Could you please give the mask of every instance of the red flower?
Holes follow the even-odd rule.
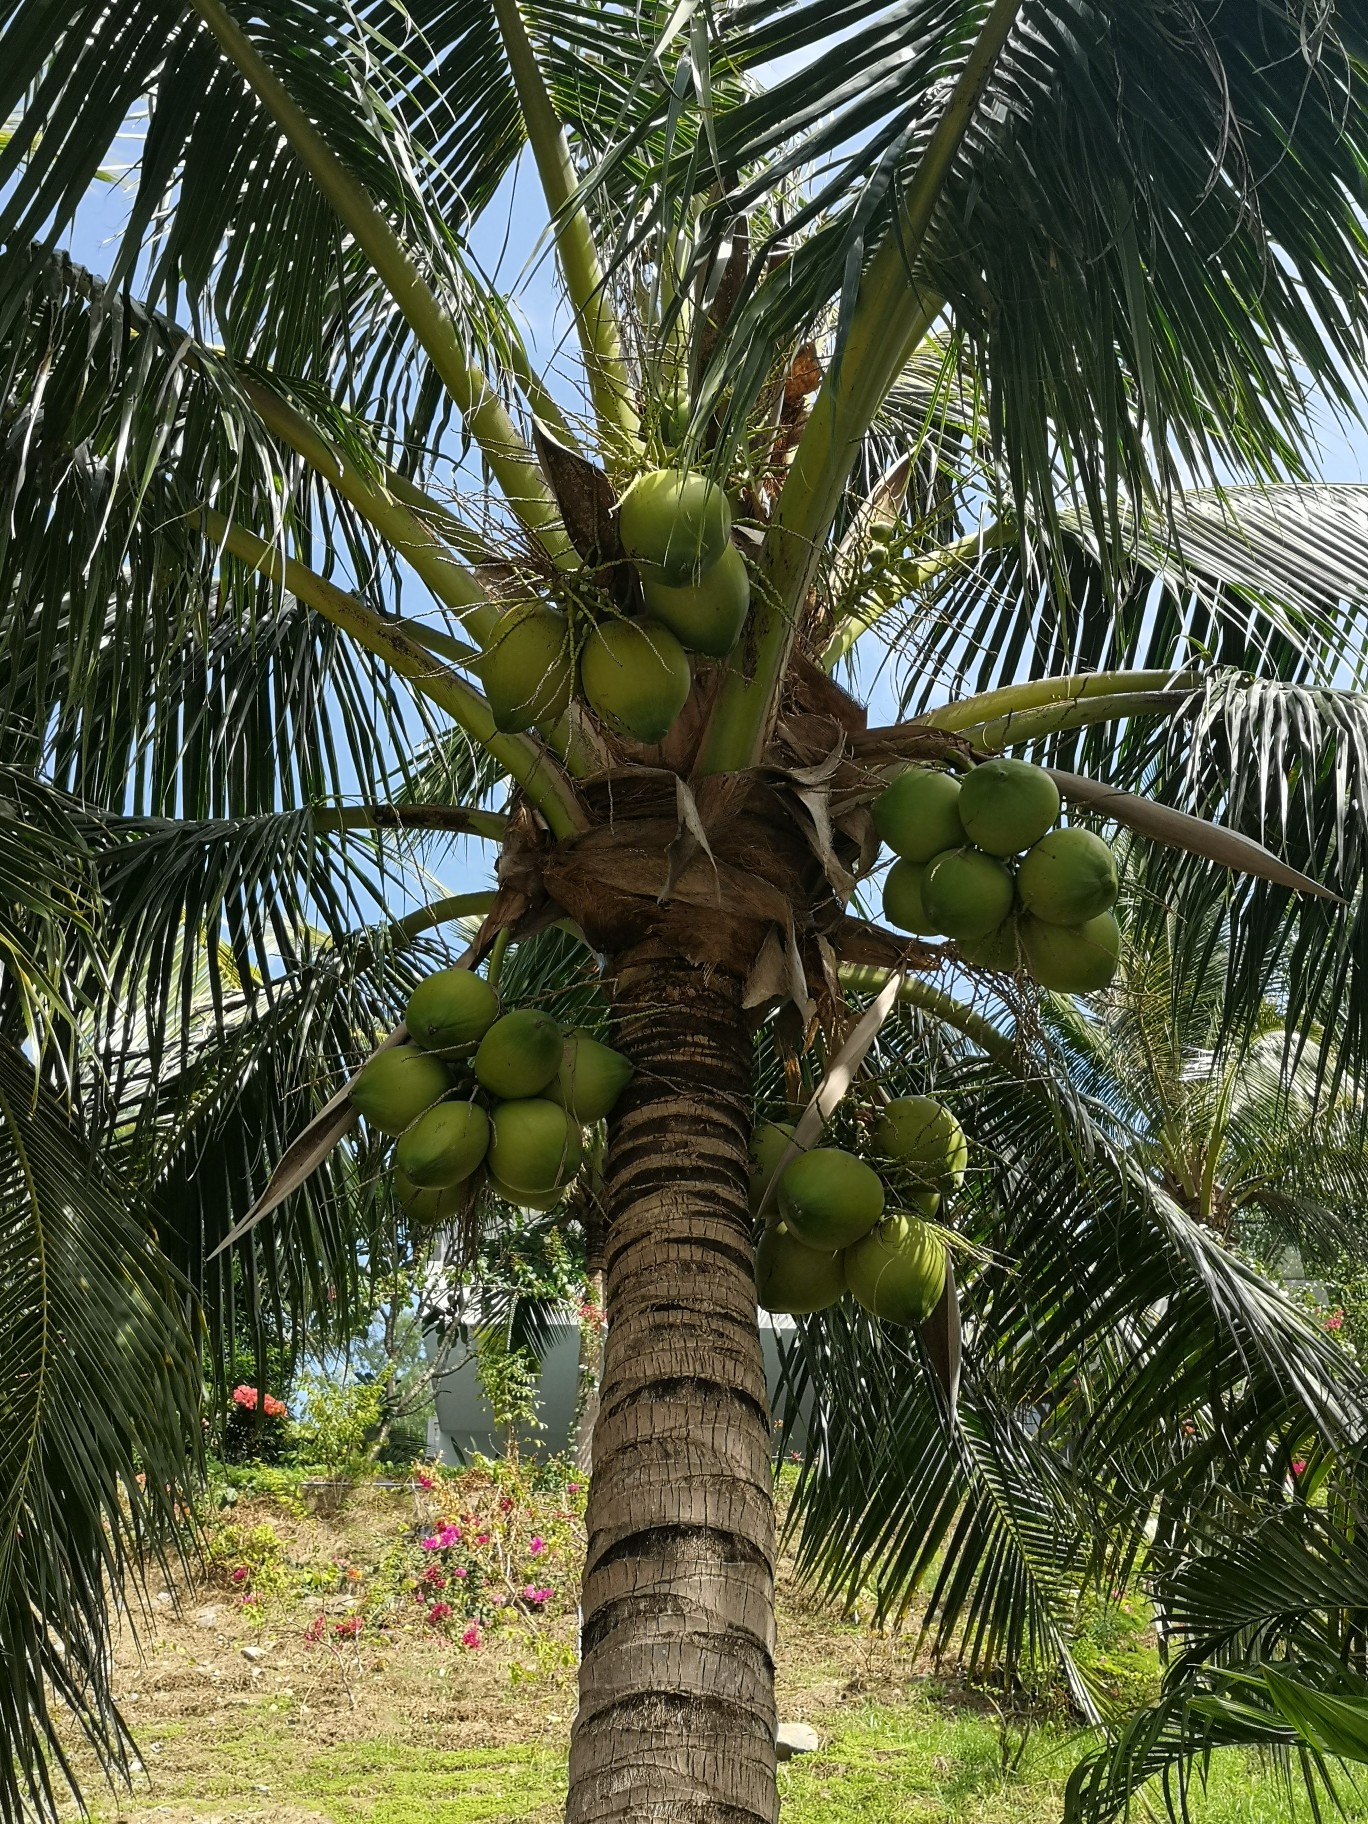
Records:
[[[326,1628],[326,1616],[320,1613],[304,1630],[304,1639],[311,1644],[316,1644],[321,1640]]]
[[[1307,1462],[1304,1460],[1296,1460],[1291,1463],[1291,1471],[1294,1476],[1300,1477],[1307,1469]]]
[[[461,1636],[462,1644],[469,1649],[474,1650],[480,1649],[484,1645],[478,1622],[473,1622],[465,1630]]]
[[[248,1580],[250,1573],[249,1567],[241,1565],[234,1568],[230,1573],[230,1581],[235,1584],[240,1584]]]
[[[510,1497],[502,1497],[499,1502],[499,1508],[501,1512],[506,1513],[512,1511],[515,1505],[514,1500]]]
[[[1344,1315],[1342,1310],[1337,1310],[1328,1316],[1325,1321],[1325,1329],[1333,1331],[1342,1328],[1344,1321]]]
[[[426,1471],[417,1470],[414,1479],[419,1489],[430,1490],[434,1488],[436,1484],[434,1477]]]
[[[364,1624],[363,1617],[358,1614],[353,1614],[335,1623],[333,1627],[333,1632],[335,1636],[347,1638],[354,1638],[362,1631]]]
[[[430,1624],[438,1625],[448,1620],[452,1613],[451,1606],[442,1600],[433,1604],[427,1613],[427,1620]]]

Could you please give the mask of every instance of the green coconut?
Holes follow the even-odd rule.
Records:
[[[497,1019],[481,1040],[474,1059],[474,1072],[479,1083],[497,1097],[511,1099],[537,1096],[553,1081],[561,1062],[564,1041],[559,1023],[547,1014],[531,1009],[518,1009]]]
[[[1021,942],[1030,976],[1043,987],[1060,992],[1087,993],[1106,987],[1117,971],[1120,947],[1120,929],[1111,913],[1103,913],[1073,926],[1058,925],[1028,915],[1020,924]]]
[[[818,1249],[840,1249],[869,1231],[882,1215],[885,1194],[880,1179],[868,1163],[839,1148],[816,1148],[791,1161],[780,1176],[778,1187],[779,1213],[796,1240]]]
[[[969,846],[939,854],[927,865],[921,884],[924,910],[937,929],[956,939],[983,937],[1000,925],[1012,909],[1014,894],[1013,877],[1001,861]]]
[[[977,968],[1006,973],[1015,973],[1021,966],[1020,944],[1015,916],[1010,916],[982,938],[961,940],[958,946],[959,952],[964,961]]]
[[[758,1214],[765,1194],[776,1173],[795,1131],[791,1124],[783,1123],[761,1122],[751,1136],[748,1201],[751,1214]]]
[[[578,1169],[584,1153],[579,1126],[565,1108],[542,1097],[501,1102],[493,1111],[492,1122],[493,1133],[488,1154],[490,1169],[496,1181],[518,1194],[542,1195],[567,1184]]]
[[[674,634],[659,622],[613,619],[596,628],[585,644],[581,659],[581,681],[585,697],[597,715],[606,725],[646,745],[662,741],[687,701],[692,681],[688,658]]]
[[[1041,768],[1013,759],[995,759],[975,767],[962,778],[959,805],[960,820],[970,842],[991,855],[1002,856],[1021,854],[1052,829],[1060,814],[1060,795],[1053,779]]]
[[[723,490],[698,471],[663,469],[645,473],[634,482],[618,504],[621,543],[643,573],[673,588],[702,578],[722,556],[731,532],[731,508]]]
[[[403,1210],[413,1223],[424,1226],[435,1226],[456,1216],[463,1207],[469,1192],[469,1183],[433,1188],[422,1188],[414,1184],[401,1169],[396,1169],[394,1175],[395,1194]]]
[[[468,969],[450,968],[435,972],[417,985],[406,1006],[405,1021],[410,1038],[425,1050],[446,1050],[477,1042],[498,1016],[498,997],[488,982]]]
[[[878,1153],[903,1165],[915,1180],[939,1190],[960,1186],[968,1163],[968,1142],[959,1123],[947,1106],[926,1095],[894,1099],[885,1107],[874,1128],[873,1141]]]
[[[517,1208],[538,1211],[547,1211],[553,1209],[564,1199],[564,1187],[558,1186],[546,1192],[536,1193],[516,1189],[501,1182],[491,1174],[488,1187],[504,1201]]]
[[[924,865],[936,855],[964,844],[964,832],[957,812],[961,786],[953,775],[914,765],[905,770],[873,801],[872,814],[877,833],[902,859]]]
[[[626,1056],[575,1029],[566,1035],[557,1074],[546,1090],[547,1097],[569,1110],[580,1124],[589,1124],[604,1118],[611,1110],[632,1076],[634,1068]]]
[[[1105,841],[1087,829],[1072,827],[1053,831],[1039,840],[1021,862],[1018,877],[1018,892],[1024,907],[1038,918],[1058,925],[1077,925],[1111,909],[1118,897],[1119,881],[1114,855]]]
[[[755,1267],[758,1305],[769,1312],[798,1315],[820,1311],[835,1303],[845,1289],[844,1257],[841,1251],[817,1250],[798,1241],[782,1221],[766,1228],[756,1248]]]
[[[920,935],[938,935],[938,929],[926,911],[922,894],[925,865],[899,858],[893,864],[883,884],[883,909],[886,921],[898,929]]]
[[[364,1066],[350,1087],[350,1100],[370,1125],[387,1134],[400,1135],[451,1088],[451,1076],[440,1060],[415,1046],[400,1044],[375,1054]]]
[[[939,1302],[945,1287],[947,1263],[946,1248],[939,1235],[915,1218],[900,1212],[894,1213],[844,1252],[846,1281],[858,1303],[873,1316],[892,1322],[907,1325],[924,1323]]]
[[[674,588],[647,575],[641,579],[647,613],[672,631],[687,650],[722,659],[734,648],[745,624],[750,598],[749,576],[741,553],[729,542],[719,559],[699,581]]]
[[[465,1100],[440,1103],[423,1114],[398,1140],[395,1160],[411,1182],[423,1188],[443,1187],[463,1183],[483,1160],[490,1141],[489,1119],[482,1106]]]
[[[473,666],[483,685],[497,728],[503,732],[522,732],[538,724],[554,724],[565,714],[573,689],[574,673],[568,626],[564,615],[539,603],[518,604],[503,614],[488,645]]]

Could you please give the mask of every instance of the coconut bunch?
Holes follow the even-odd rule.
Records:
[[[370,1058],[351,1086],[351,1099],[369,1125],[394,1138],[395,1190],[410,1220],[432,1226],[457,1217],[481,1184],[520,1208],[549,1209],[559,1202],[576,1176],[584,1156],[584,1129],[605,1118],[633,1074],[629,1060],[580,1030],[567,1031],[546,1012],[525,1008],[502,1012],[497,993],[487,980],[468,969],[448,968],[426,978],[414,990],[405,1013],[409,1039]]]
[[[1043,988],[1086,994],[1108,985],[1118,966],[1120,936],[1112,911],[1120,888],[1116,861],[1108,844],[1088,829],[1058,827],[1061,796],[1047,771],[1018,760],[998,759],[977,765],[961,778],[927,767],[909,766],[889,784],[872,806],[876,830],[898,857],[885,879],[883,907],[887,921],[905,932],[954,938],[965,961],[988,970],[1024,971]]]
[[[692,687],[691,654],[712,659],[726,658],[739,640],[749,608],[749,577],[743,557],[731,540],[732,512],[724,490],[696,470],[660,469],[638,476],[618,503],[619,541],[638,578],[642,614],[613,613],[594,620],[583,639],[559,610],[540,602],[519,604],[506,611],[476,666],[498,728],[506,733],[556,725],[577,693],[604,726],[643,745],[663,741],[683,708]]]
[[[940,1301],[946,1283],[947,1257],[944,1239],[930,1221],[963,1181],[968,1161],[968,1143],[952,1111],[931,1097],[893,1099],[881,1112],[870,1134],[870,1159],[838,1147],[817,1147],[797,1155],[779,1170],[795,1130],[781,1123],[761,1123],[751,1140],[751,1211],[771,1211],[756,1252],[757,1299],[762,1309],[796,1315],[828,1309],[848,1290],[869,1314],[900,1325],[923,1323]]]

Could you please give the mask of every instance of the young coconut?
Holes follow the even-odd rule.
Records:
[[[1076,826],[1052,831],[1035,844],[1022,861],[1018,875],[1018,893],[1025,908],[1041,920],[1060,925],[1077,925],[1110,910],[1118,898],[1119,880],[1115,859],[1109,846],[1094,833]]]
[[[915,1180],[941,1191],[958,1188],[963,1181],[968,1161],[968,1142],[959,1123],[948,1107],[926,1095],[894,1099],[887,1104],[874,1127],[873,1143],[877,1152],[905,1167]]]
[[[641,581],[647,613],[672,631],[687,650],[722,659],[733,650],[745,624],[750,596],[749,576],[743,558],[734,545],[728,544],[717,562],[696,582],[674,588],[644,574]]]
[[[794,1239],[816,1249],[840,1249],[869,1231],[883,1214],[884,1187],[871,1166],[851,1153],[837,1148],[817,1148],[794,1159],[784,1170],[778,1182],[778,1210]]]
[[[458,1214],[464,1205],[469,1189],[468,1183],[436,1188],[420,1188],[401,1169],[396,1168],[394,1175],[395,1194],[406,1215],[416,1225],[431,1227],[450,1220]]]
[[[507,610],[501,618],[485,651],[472,666],[482,683],[498,730],[509,733],[526,731],[537,724],[554,724],[565,714],[572,693],[574,676],[568,625],[563,615],[539,603],[522,603]]]
[[[543,1193],[534,1193],[516,1189],[501,1182],[491,1174],[488,1182],[490,1190],[505,1202],[516,1208],[542,1212],[554,1209],[563,1200],[564,1188],[559,1186]]]
[[[477,1042],[494,1022],[499,1006],[497,995],[488,982],[468,969],[450,968],[435,972],[417,985],[406,1006],[405,1021],[410,1038],[424,1050],[449,1050]]]
[[[955,776],[928,768],[912,766],[903,771],[873,802],[872,814],[877,834],[904,860],[923,865],[942,852],[962,846],[965,835],[957,812],[961,787]]]
[[[399,1139],[396,1149],[396,1163],[410,1181],[421,1188],[440,1188],[458,1185],[469,1177],[483,1161],[490,1142],[490,1123],[483,1107],[470,1101],[441,1102],[422,1115]]]
[[[753,1132],[750,1144],[750,1157],[748,1202],[752,1216],[759,1213],[761,1203],[795,1131],[790,1123],[761,1122]],[[770,1199],[771,1221],[775,1202]]]
[[[910,1325],[923,1323],[935,1308],[945,1289],[947,1256],[945,1246],[939,1235],[916,1219],[898,1211],[845,1251],[846,1281],[858,1303],[873,1316],[899,1324]]]
[[[349,1089],[352,1103],[371,1126],[388,1135],[401,1135],[413,1122],[443,1096],[451,1086],[450,1074],[440,1060],[415,1046],[401,1044],[377,1053],[362,1069]]]
[[[1010,916],[982,938],[961,940],[958,947],[963,960],[976,968],[1005,973],[1015,973],[1022,965],[1016,917]]]
[[[560,1026],[550,1015],[531,1009],[518,1009],[497,1019],[481,1040],[474,1059],[474,1072],[479,1083],[497,1097],[511,1099],[538,1096],[551,1082],[560,1066],[564,1043]]]
[[[1014,894],[1013,876],[999,860],[971,847],[963,847],[938,855],[927,865],[921,884],[923,907],[937,929],[956,939],[983,937],[1002,923],[1012,909]]]
[[[1105,987],[1114,977],[1119,963],[1120,933],[1115,919],[1107,912],[1074,926],[1057,925],[1028,915],[1020,924],[1021,941],[1030,975],[1041,986],[1058,992],[1089,993]]]
[[[756,1248],[755,1265],[758,1303],[761,1308],[774,1313],[798,1315],[820,1311],[835,1303],[845,1289],[844,1257],[841,1251],[816,1250],[796,1240],[783,1221],[767,1226]]]
[[[926,871],[926,866],[899,857],[893,864],[885,878],[883,890],[883,910],[886,921],[898,929],[918,935],[939,935],[938,929],[926,911],[922,893],[923,882]]]
[[[688,699],[692,681],[688,658],[674,634],[659,622],[613,619],[595,629],[586,642],[581,657],[581,684],[589,705],[607,726],[646,745],[663,740]]]
[[[619,503],[619,529],[623,546],[643,574],[676,589],[703,576],[719,561],[730,537],[732,518],[730,505],[722,489],[697,471],[666,469],[644,473],[630,487]]]
[[[626,1057],[581,1031],[573,1030],[565,1036],[560,1064],[555,1077],[545,1091],[546,1096],[571,1112],[579,1123],[586,1126],[606,1117],[633,1075],[634,1067]]]
[[[958,810],[961,823],[970,842],[991,855],[1006,856],[1024,852],[1054,827],[1060,812],[1060,795],[1054,781],[1044,769],[1013,759],[995,759],[975,767],[962,778]]]
[[[488,1157],[493,1178],[517,1195],[542,1195],[556,1190],[568,1183],[579,1168],[583,1155],[582,1136],[573,1118],[561,1105],[542,1098],[502,1101],[492,1113],[493,1132]]]

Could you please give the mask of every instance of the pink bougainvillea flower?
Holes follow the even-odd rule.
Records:
[[[304,1629],[304,1639],[311,1644],[315,1644],[321,1640],[326,1628],[326,1617],[321,1613]]]
[[[1307,1468],[1307,1462],[1304,1460],[1296,1460],[1291,1463],[1291,1471],[1294,1476],[1301,1476]]]
[[[1338,1330],[1344,1326],[1344,1314],[1340,1309],[1329,1315],[1325,1321],[1325,1329],[1333,1331]]]
[[[468,1574],[466,1567],[460,1566],[454,1566],[451,1570],[451,1575],[457,1579],[465,1579]]]
[[[580,1492],[581,1484],[577,1482],[571,1482],[566,1485],[568,1494],[576,1494]]]
[[[500,1511],[506,1513],[512,1511],[515,1505],[514,1499],[506,1496],[500,1499],[499,1504]]]
[[[364,1624],[363,1616],[354,1613],[333,1624],[333,1635],[347,1638],[354,1638],[362,1631]]]
[[[524,1600],[533,1605],[541,1606],[551,1599],[553,1592],[549,1587],[534,1586],[530,1584],[523,1588],[521,1594]]]
[[[230,1581],[235,1584],[246,1582],[250,1575],[249,1567],[241,1565],[234,1568],[230,1573]]]
[[[250,1592],[243,1595],[239,1598],[239,1606],[254,1606],[259,1604],[261,1600],[260,1594],[254,1592]]]
[[[432,1490],[436,1485],[435,1478],[425,1470],[417,1470],[414,1479],[418,1487],[427,1490]]]
[[[477,1547],[485,1545],[489,1542],[490,1536],[489,1532],[482,1532],[475,1535],[474,1543]]]
[[[448,1580],[441,1568],[435,1565],[429,1565],[421,1574],[421,1581],[434,1587],[444,1587]]]
[[[443,1601],[437,1601],[429,1608],[426,1619],[430,1624],[438,1625],[448,1620],[452,1613],[451,1605]]]
[[[540,1555],[548,1549],[545,1540],[539,1535],[534,1535],[529,1543],[529,1551],[534,1556]]]
[[[471,1623],[463,1632],[461,1637],[462,1645],[469,1649],[476,1650],[481,1648],[483,1644],[482,1636],[478,1623]]]

